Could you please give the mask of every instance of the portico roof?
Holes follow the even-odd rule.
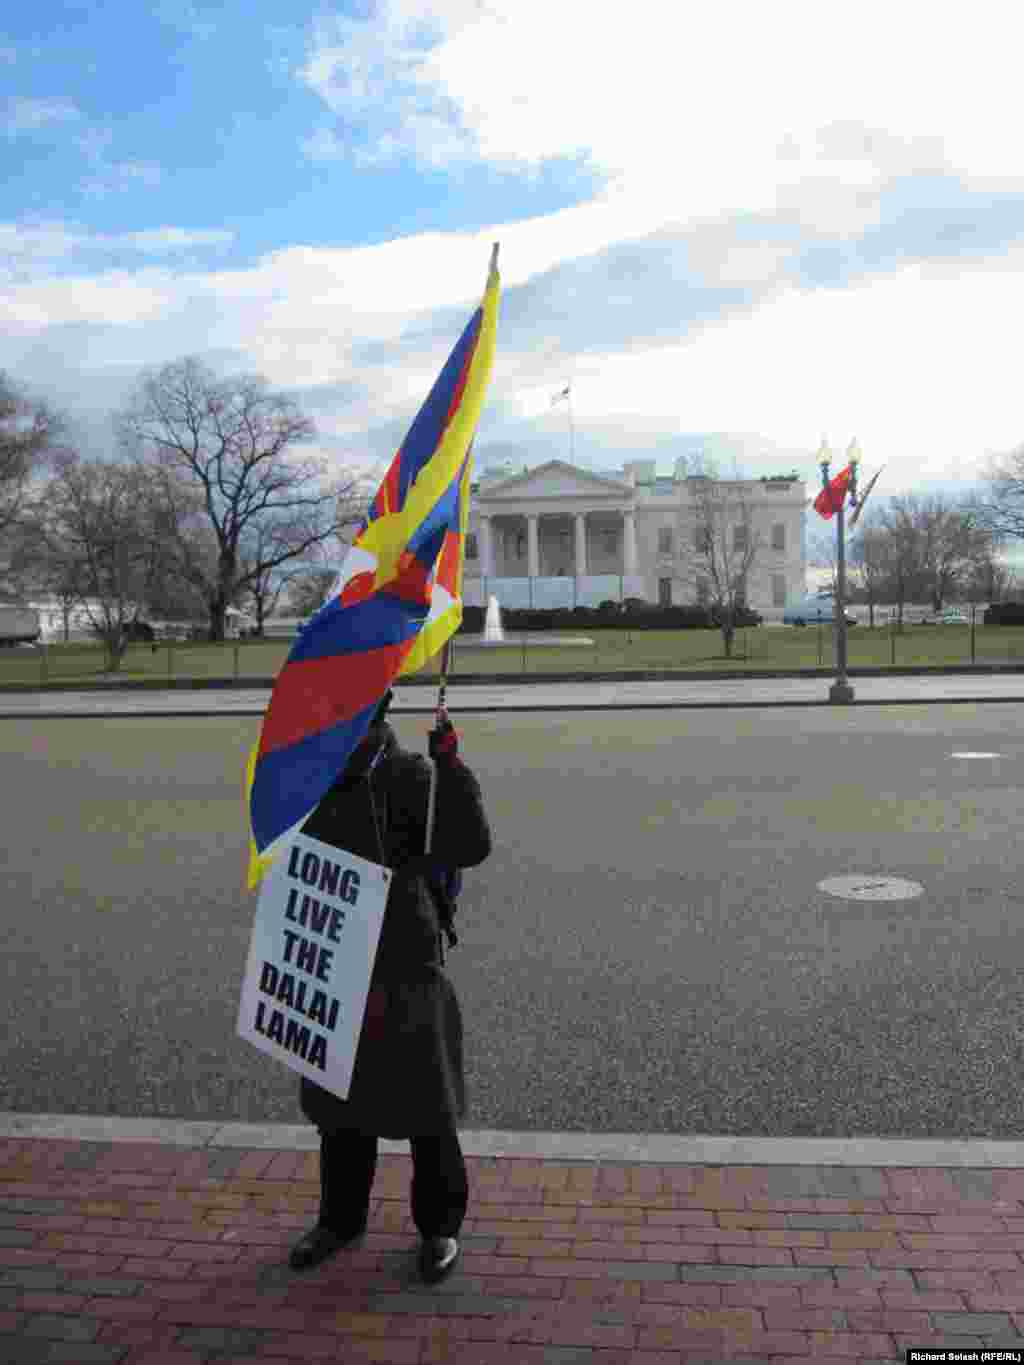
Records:
[[[523,473],[480,485],[474,497],[476,504],[506,501],[520,502],[526,499],[543,498],[561,499],[569,497],[609,497],[620,500],[633,498],[634,490],[632,486],[620,480],[582,470],[564,461],[554,460]]]

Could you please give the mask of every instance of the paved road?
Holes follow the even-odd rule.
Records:
[[[549,710],[553,708],[700,706],[743,706],[828,704],[829,678],[738,679],[717,680],[623,681],[594,683],[466,684],[455,679],[448,691],[450,710]],[[145,713],[262,715],[269,699],[269,689],[180,689],[156,692],[112,688],[108,690],[34,693],[0,693],[0,719],[25,715],[76,714],[116,715]],[[855,704],[870,704],[957,700],[1024,701],[1024,675],[972,675],[854,677]],[[399,689],[395,710],[426,711],[433,705],[434,689],[408,685]]]
[[[1003,704],[464,714],[464,747],[483,782],[497,842],[491,862],[466,877],[459,946],[449,962],[467,1014],[473,1128],[738,1134],[1020,1137],[1021,1123],[1023,900],[1019,863],[1024,735],[1018,707]],[[293,1078],[234,1037],[238,990],[251,927],[252,900],[242,894],[241,763],[259,725],[252,716],[0,721],[0,761],[13,802],[5,803],[6,1016],[14,1021],[0,1040],[1,1110],[297,1121]],[[920,882],[925,894],[913,900],[863,903],[840,900],[818,889],[823,878],[839,874],[894,875]],[[397,718],[403,741],[423,747],[426,718]]]

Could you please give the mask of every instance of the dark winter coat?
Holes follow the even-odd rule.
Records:
[[[431,764],[419,755],[400,749],[392,727],[385,723],[373,727],[344,772],[304,826],[302,832],[394,869],[348,1099],[344,1100],[303,1077],[299,1100],[305,1116],[323,1132],[350,1130],[396,1139],[435,1134],[455,1127],[466,1110],[461,1015],[454,989],[442,970],[438,913],[424,878],[424,850]],[[477,779],[459,759],[438,764],[432,856],[440,864],[465,868],[480,864],[491,852],[491,838]]]

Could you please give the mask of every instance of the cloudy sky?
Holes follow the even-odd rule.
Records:
[[[839,454],[856,434],[867,471],[887,465],[878,493],[968,487],[989,459],[1024,440],[1019,334],[1024,310],[1024,149],[1020,140],[1019,68],[1024,12],[1003,0],[962,5],[862,0],[858,5],[722,0],[710,7],[637,0],[626,8],[567,0],[376,0],[315,6],[297,0],[32,0],[0,16],[0,367],[70,410],[91,446],[104,446],[108,414],[126,399],[140,369],[196,353],[221,372],[258,372],[295,395],[318,423],[320,448],[338,463],[364,467],[389,457],[482,291],[491,241],[500,241],[504,292],[493,390],[477,441],[478,462],[537,462],[568,454],[568,413],[551,395],[571,382],[578,463],[608,471],[631,457],[655,458],[666,473],[678,456],[705,451],[751,475],[796,471],[816,482],[815,450],[824,434]]]

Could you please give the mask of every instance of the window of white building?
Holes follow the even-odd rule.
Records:
[[[772,603],[774,607],[785,607],[786,603],[786,580],[784,575],[780,574],[772,574]]]
[[[673,535],[672,528],[662,528],[658,529],[658,554],[671,554],[673,550]]]
[[[780,523],[772,525],[772,549],[775,551],[784,551],[786,547],[785,544],[785,525]]]

